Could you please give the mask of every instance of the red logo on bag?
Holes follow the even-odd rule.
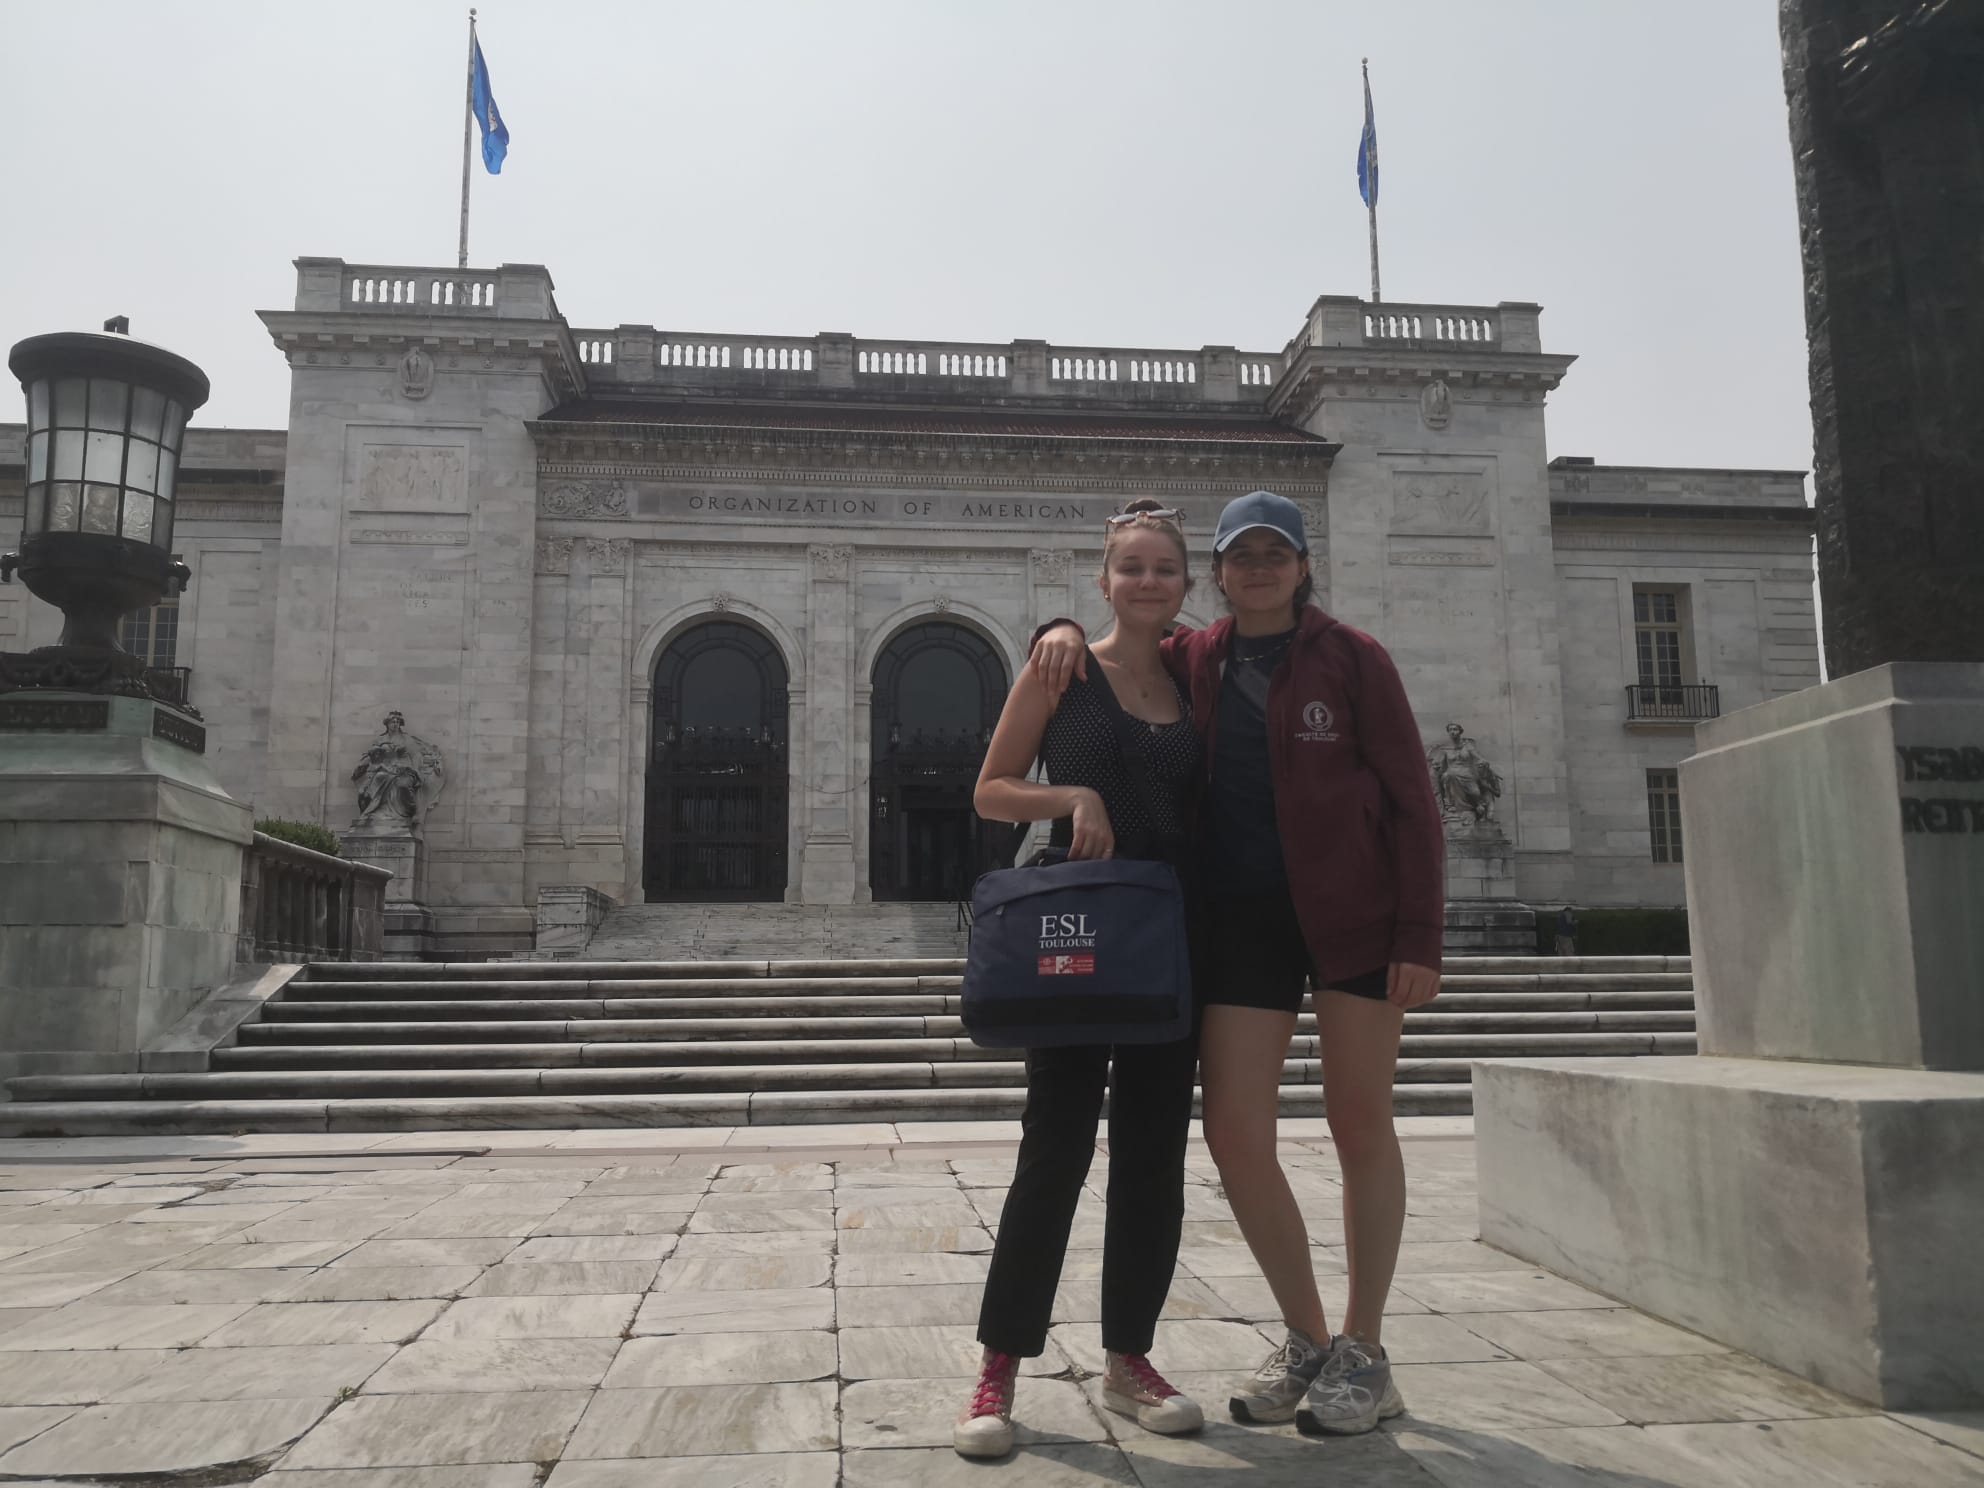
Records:
[[[1037,974],[1042,976],[1059,975],[1092,975],[1095,970],[1095,957],[1091,955],[1053,955],[1038,957]]]

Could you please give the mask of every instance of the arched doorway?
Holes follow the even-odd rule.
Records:
[[[715,621],[698,625],[672,641],[657,661],[653,678],[651,742],[647,776],[644,894],[648,901],[717,900],[783,900],[786,884],[788,761],[788,672],[774,644],[756,629],[735,622]]]
[[[995,649],[975,631],[951,622],[927,622],[908,627],[890,641],[876,663],[873,680],[870,827],[870,880],[875,901],[952,900],[966,896],[977,875],[1011,857],[1019,835],[1008,825],[981,822],[972,807],[972,792],[1008,687],[1006,671]]]

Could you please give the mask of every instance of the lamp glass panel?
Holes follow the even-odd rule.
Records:
[[[86,533],[115,535],[118,528],[120,490],[113,485],[86,484],[83,491],[82,522],[81,530]]]
[[[93,430],[87,434],[84,475],[87,481],[116,485],[121,483],[122,468],[125,439],[121,433]]]
[[[82,379],[61,379],[54,384],[54,421],[57,426],[71,428],[83,428],[85,421],[88,383]]]
[[[162,499],[170,500],[174,496],[176,484],[177,453],[173,447],[165,447],[160,450],[158,466],[157,493]]]
[[[50,405],[50,389],[46,380],[37,380],[28,386],[29,425],[31,429],[46,429],[49,423]]]
[[[23,538],[45,531],[48,486],[44,483],[27,487],[23,529]]]
[[[82,431],[62,429],[55,432],[51,470],[54,479],[67,481],[79,480],[82,476],[85,435]]]
[[[73,532],[78,529],[81,503],[81,487],[77,481],[57,481],[51,484],[48,510],[49,514],[45,530],[53,532]]]
[[[156,483],[159,451],[157,446],[142,440],[132,439],[129,443],[129,450],[124,481],[127,487],[149,493],[156,489]]]
[[[168,399],[166,403],[162,443],[175,454],[179,451],[186,418],[185,412],[181,404],[175,400]]]
[[[46,431],[33,433],[28,440],[28,456],[26,470],[26,480],[31,483],[43,481],[47,478],[50,436]]]
[[[151,542],[156,546],[169,549],[173,540],[174,508],[173,503],[159,498],[153,505]]]
[[[121,535],[125,538],[147,543],[152,542],[153,526],[154,498],[141,492],[134,491],[126,493]]]
[[[121,431],[125,429],[130,389],[129,384],[116,380],[97,378],[90,381],[89,427],[93,429]]]
[[[132,435],[154,441],[161,440],[165,399],[163,394],[153,388],[133,387],[130,427]]]

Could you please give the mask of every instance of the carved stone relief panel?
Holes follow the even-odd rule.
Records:
[[[1448,469],[1394,468],[1391,532],[1490,536],[1495,531],[1491,474],[1481,469]]]
[[[466,449],[456,446],[365,444],[360,448],[360,478],[350,506],[353,511],[460,513],[467,512]]]

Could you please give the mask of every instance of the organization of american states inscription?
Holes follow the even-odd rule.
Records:
[[[622,514],[603,510],[557,514],[705,522],[823,523],[856,526],[907,522],[942,527],[1010,526],[1020,530],[1060,527],[1073,530],[1097,528],[1121,505],[1121,496],[989,497],[967,493],[867,494],[784,492],[754,493],[723,490],[635,489]],[[1210,533],[1218,511],[1231,496],[1166,502],[1183,513],[1188,531]],[[1306,520],[1320,532],[1327,521],[1322,500],[1301,502]]]

